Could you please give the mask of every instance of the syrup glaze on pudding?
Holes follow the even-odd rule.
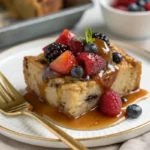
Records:
[[[119,116],[113,117],[108,117],[104,115],[101,113],[100,112],[98,107],[93,109],[94,110],[89,111],[85,114],[80,116],[81,117],[74,119],[75,118],[71,118],[64,114],[60,112],[55,108],[54,108],[49,105],[48,105],[46,101],[40,101],[42,100],[33,93],[35,92],[29,92],[24,95],[24,97],[33,107],[33,111],[37,113],[42,116],[44,116],[53,122],[61,126],[72,129],[79,130],[92,130],[106,128],[117,124],[125,120],[126,118],[125,108],[129,105],[135,103],[137,103],[142,100],[149,96],[149,94],[146,90],[140,89],[125,96],[123,97],[127,99],[127,102],[122,104],[124,105],[122,107],[122,111]]]

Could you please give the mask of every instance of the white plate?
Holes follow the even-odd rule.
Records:
[[[93,147],[107,145],[116,143],[124,141],[137,136],[146,132],[150,129],[150,113],[149,109],[150,103],[150,97],[145,100],[140,102],[139,105],[142,107],[143,111],[142,115],[137,119],[128,119],[118,125],[104,129],[100,130],[90,131],[78,131],[67,129],[61,127],[63,130],[75,138],[80,140],[85,146],[89,147]],[[55,136],[42,126],[34,120],[30,118],[25,116],[9,117],[0,114],[0,133],[15,140],[34,145],[42,146],[47,147],[66,148],[66,145],[59,140]],[[10,81],[20,92],[24,92],[26,86],[24,80],[22,69],[22,65],[23,57],[27,55],[34,55],[38,54],[42,51],[41,48],[52,41],[54,40],[47,38],[24,44],[14,47],[0,54],[0,71],[3,72]],[[143,63],[143,71],[141,84],[141,88],[145,89],[150,91],[150,53],[136,47],[131,46],[120,42],[114,41],[117,45],[126,50],[128,53],[132,55]]]

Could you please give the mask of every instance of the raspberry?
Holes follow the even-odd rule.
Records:
[[[116,92],[111,90],[108,91],[102,95],[100,102],[100,111],[105,115],[110,117],[114,117],[118,115],[119,113],[120,115],[122,104],[120,95]]]
[[[77,59],[80,65],[84,67],[86,75],[94,75],[98,73],[103,69],[106,67],[106,61],[100,56],[93,53],[85,52],[80,53],[77,57]]]
[[[54,60],[64,52],[68,49],[68,47],[62,44],[58,43],[53,43],[48,46],[46,48],[44,54],[46,59],[47,58],[49,61],[50,62],[52,62]]]
[[[72,38],[69,42],[69,47],[70,49],[73,53],[74,54],[76,55],[78,52],[82,52],[83,50],[83,44],[75,39],[76,38]]]
[[[149,2],[145,5],[145,9],[148,11],[150,11],[150,2]]]

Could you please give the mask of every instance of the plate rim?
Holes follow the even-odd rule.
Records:
[[[144,127],[150,125],[150,121],[149,121],[145,123],[136,127],[130,129],[125,131],[122,131],[120,132],[107,135],[95,137],[89,138],[76,138],[77,140],[82,141],[87,141],[96,140],[105,139],[118,136],[121,135],[131,133],[133,131],[135,131]],[[26,138],[37,140],[43,141],[54,142],[63,142],[59,139],[56,139],[41,137],[29,135],[17,132],[4,127],[0,126],[0,130],[6,131],[6,132],[14,135],[19,136]]]
[[[127,130],[116,133],[111,134],[102,136],[86,138],[76,138],[77,140],[82,141],[87,141],[96,140],[105,139],[109,138],[114,137],[125,134],[130,133],[133,131],[135,131],[139,129],[144,128],[146,126],[150,125],[150,121],[148,121],[136,127],[131,128]],[[0,125],[0,130],[3,130],[5,132],[18,136],[25,138],[36,140],[42,141],[55,142],[63,142],[59,139],[48,138],[42,137],[34,136],[21,133],[11,130]],[[114,43],[119,43],[125,46],[133,48],[137,48],[143,52],[141,53],[148,54],[150,57],[150,51],[146,49],[142,48],[135,44],[126,42],[119,40],[110,40]],[[8,52],[9,51],[13,51],[14,48],[28,44],[31,44],[29,43],[40,41],[41,39],[37,39],[39,40],[36,40],[25,43],[14,46],[8,49],[1,52],[0,51],[0,56]],[[47,39],[51,40],[55,39],[55,36],[54,36],[50,38],[41,38],[43,39],[41,40]]]

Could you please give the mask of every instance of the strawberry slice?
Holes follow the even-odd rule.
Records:
[[[71,39],[76,37],[76,35],[69,30],[67,29],[63,30],[63,31],[60,35],[58,39],[57,38],[56,43],[60,43],[65,45],[68,46],[69,42]]]
[[[50,67],[49,65],[50,69],[51,69],[56,72],[59,73],[64,74],[64,75],[68,74],[71,70],[76,64],[76,60],[73,54],[71,53],[73,52],[71,52],[67,50],[68,51],[66,51],[63,53],[55,60],[51,63],[50,62]]]

